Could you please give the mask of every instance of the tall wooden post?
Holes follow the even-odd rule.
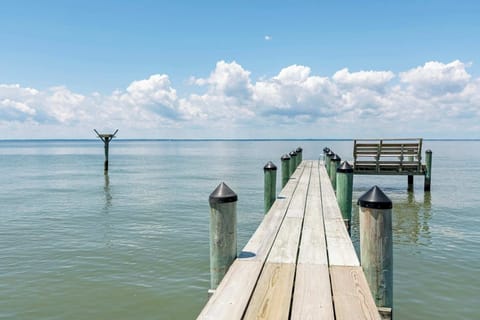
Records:
[[[432,162],[432,151],[430,150],[426,150],[426,158],[425,156],[426,167],[424,185],[424,191],[428,191],[427,192],[431,190],[431,182]]]
[[[325,165],[327,173],[330,174],[330,166],[331,158],[333,157],[334,153],[333,154],[332,150],[329,150],[326,154]]]
[[[303,156],[302,157],[303,149],[300,147],[299,146],[296,150],[297,155],[296,162],[296,167],[297,167],[301,164]]]
[[[338,155],[335,154],[331,157],[330,162],[329,170],[330,168],[329,176],[332,184],[333,190],[336,190],[336,176],[337,168],[339,167],[341,159]]]
[[[337,201],[339,205],[345,224],[349,234],[351,233],[351,219],[353,188],[353,179],[354,175],[352,166],[345,160],[337,169],[336,178],[336,191]]]
[[[269,211],[274,202],[276,198],[276,182],[277,168],[273,162],[269,161],[263,168],[264,172],[264,207],[265,215]]]
[[[115,136],[118,131],[118,129],[112,134],[100,134],[95,128],[94,130],[97,135],[104,143],[104,152],[105,154],[104,169],[105,174],[108,170],[109,156],[109,143]]]
[[[237,202],[238,198],[236,193],[232,190],[223,182],[209,195],[210,213],[210,262],[211,284],[211,290],[215,290],[222,279],[237,256]]]
[[[407,184],[408,182],[407,191],[414,191],[414,176],[412,175],[408,175],[408,179]],[[408,156],[408,160],[409,162],[413,162],[414,161],[414,157],[412,156]]]
[[[289,153],[291,159],[290,162],[290,170],[289,175],[292,176],[296,169],[297,154],[295,150],[294,150]]]
[[[325,164],[326,162],[326,157],[327,153],[331,150],[327,147],[326,146],[323,150],[323,160]]]
[[[385,308],[392,308],[393,304],[393,253],[392,230],[392,202],[383,192],[379,187],[375,186],[358,199],[359,209],[360,237],[360,246],[361,264],[368,282],[377,306]]]
[[[290,175],[290,163],[291,159],[289,155],[287,154],[286,154],[281,157],[282,171],[282,187],[283,189],[288,182]]]

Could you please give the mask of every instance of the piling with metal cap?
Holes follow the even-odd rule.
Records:
[[[361,264],[374,298],[377,307],[392,308],[393,302],[393,253],[392,230],[392,202],[383,192],[379,187],[374,186],[359,198],[358,202],[359,208],[360,242],[360,246]]]
[[[330,150],[326,153],[325,164],[326,169],[328,176],[330,172],[330,166],[331,158],[333,157],[334,153],[333,154],[332,150]]]
[[[291,159],[290,162],[290,169],[289,173],[291,177],[294,172],[295,172],[296,168],[296,164],[297,154],[295,150],[294,150],[289,153]]]
[[[430,191],[431,189],[431,182],[432,162],[432,152],[429,148],[429,150],[426,150],[425,157],[425,170],[424,187],[424,191]]]
[[[331,150],[327,147],[324,147],[323,152],[323,160],[325,164],[326,161],[326,157],[327,153]]]
[[[330,164],[329,169],[330,169],[329,174],[330,179],[332,184],[333,190],[336,190],[336,172],[338,167],[339,167],[341,159],[338,155],[334,154],[331,158],[330,160]]]
[[[269,161],[263,168],[264,172],[264,212],[267,213],[273,204],[276,198],[276,184],[277,168],[273,162]]]
[[[343,161],[337,169],[336,178],[336,191],[337,201],[339,205],[345,225],[347,229],[349,234],[351,230],[351,219],[353,187],[353,168],[347,161]]]
[[[237,203],[238,195],[223,182],[209,195],[210,213],[210,262],[211,284],[211,290],[215,290],[222,279],[237,256]]]
[[[412,175],[408,175],[407,182],[407,191],[414,191],[414,176]],[[407,161],[413,163],[414,159],[414,157],[412,156],[408,156],[407,159]]]
[[[296,167],[298,167],[301,163],[303,159],[302,159],[303,157],[302,152],[303,154],[303,149],[300,147],[299,146],[296,150],[297,157],[296,158]]]
[[[281,157],[282,171],[282,189],[287,184],[290,176],[290,163],[291,159],[289,155],[287,154],[286,154]]]

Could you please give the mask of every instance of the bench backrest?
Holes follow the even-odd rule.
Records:
[[[402,163],[413,162],[421,164],[421,160],[422,138],[417,139],[360,139],[354,140],[354,150],[353,148],[354,165],[358,162],[365,161],[386,162],[399,161]]]

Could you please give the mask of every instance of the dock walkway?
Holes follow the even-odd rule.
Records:
[[[295,171],[260,225],[234,262],[200,314],[197,319],[381,319],[343,220],[327,173],[322,163],[318,161],[303,161]]]

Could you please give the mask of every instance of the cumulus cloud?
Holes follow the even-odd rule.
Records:
[[[472,77],[468,72],[469,64],[457,60],[447,63],[432,61],[397,74],[387,70],[379,71],[374,70],[353,72],[346,68],[337,71],[331,77],[313,74],[309,66],[297,65],[287,66],[271,77],[252,79],[251,72],[236,62],[219,61],[207,77],[192,77],[189,84],[196,87],[193,93],[179,95],[166,74],[154,74],[146,78],[133,81],[124,90],[117,90],[107,95],[96,93],[86,95],[73,92],[64,86],[53,87],[45,90],[23,87],[18,84],[0,84],[0,133],[8,138],[14,128],[20,136],[26,127],[49,131],[52,127],[63,128],[66,137],[77,137],[79,129],[89,133],[92,127],[120,128],[133,138],[136,131],[148,137],[160,132],[175,137],[198,137],[199,132],[214,132],[214,137],[223,137],[227,134],[237,137],[264,135],[304,137],[365,136],[377,133],[383,136],[382,130],[391,134],[414,135],[450,136],[452,128],[469,135],[477,130],[480,117],[480,79]],[[419,128],[429,128],[429,132],[418,132]],[[445,127],[450,128],[450,132],[441,134]]]
[[[267,41],[273,40],[271,39],[273,38],[269,35],[265,35],[264,39]]]

